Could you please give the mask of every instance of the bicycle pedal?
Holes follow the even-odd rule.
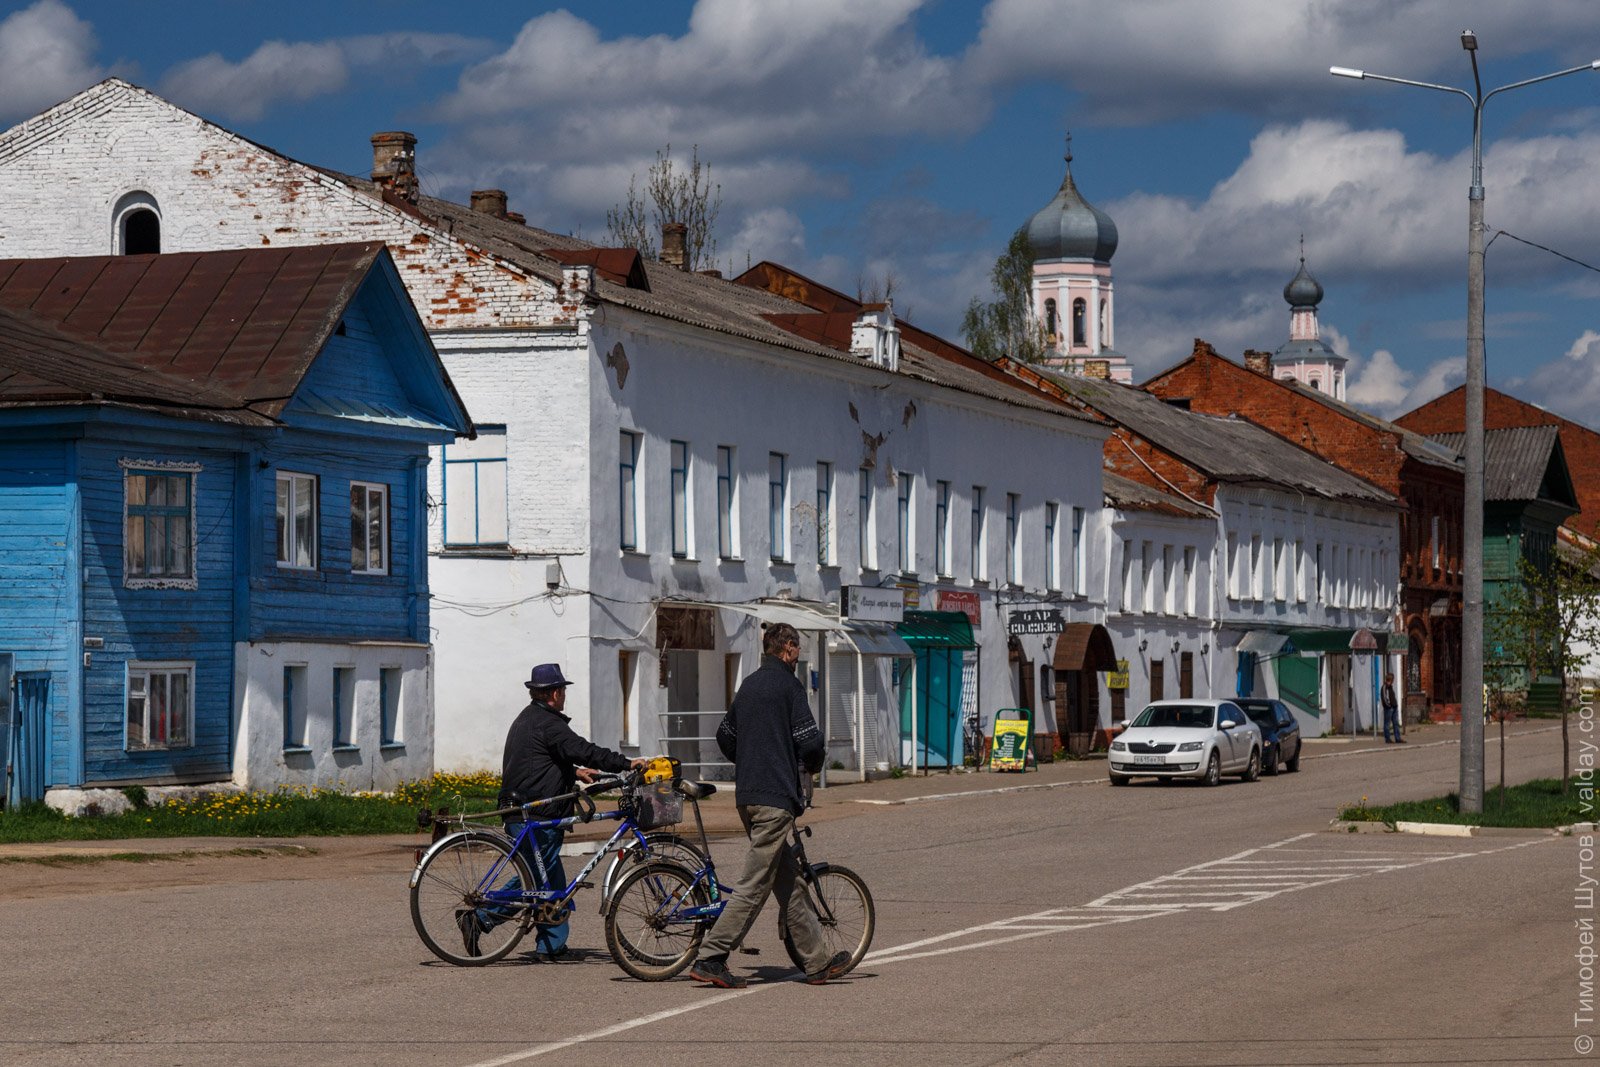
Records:
[[[739,950],[741,954],[748,955],[759,955],[761,950],[758,948],[753,948],[741,947]]]

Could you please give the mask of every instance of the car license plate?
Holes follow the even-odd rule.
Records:
[[[1160,755],[1148,754],[1134,755],[1133,762],[1140,765],[1160,765],[1166,762],[1165,758]]]

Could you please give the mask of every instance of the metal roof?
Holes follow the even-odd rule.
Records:
[[[1105,380],[1051,374],[1050,378],[1082,403],[1219,482],[1279,486],[1332,499],[1394,506],[1396,497],[1326,461],[1265,429],[1238,417],[1219,418],[1181,409],[1142,389]]]
[[[382,242],[137,256],[110,256],[0,261],[0,404],[113,403],[155,407],[246,424],[270,424],[279,416],[378,257],[387,255]]]
[[[1530,501],[1543,498],[1543,489],[1552,463],[1558,458],[1560,426],[1552,424],[1495,429],[1485,431],[1484,472],[1484,499],[1491,501]],[[1465,433],[1434,434],[1434,440],[1459,455],[1464,448]]]

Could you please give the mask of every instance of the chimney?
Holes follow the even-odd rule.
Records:
[[[1272,356],[1270,352],[1254,350],[1244,350],[1243,357],[1246,368],[1264,376],[1271,377],[1272,369]]]
[[[897,371],[900,346],[900,336],[891,303],[871,303],[863,305],[852,326],[850,352],[890,371]]]
[[[1110,359],[1090,359],[1083,362],[1083,376],[1087,378],[1106,380],[1110,380]]]
[[[526,219],[525,215],[519,212],[507,211],[504,216],[506,220],[521,225],[526,225]]]
[[[689,270],[686,248],[687,225],[680,222],[667,222],[662,224],[662,238],[660,259],[663,264],[679,270]]]
[[[507,215],[507,195],[504,190],[496,189],[474,190],[470,196],[470,206],[473,211],[504,219]]]
[[[373,149],[373,165],[371,179],[383,189],[391,191],[410,203],[416,203],[418,191],[415,169],[416,136],[403,131],[376,132],[371,138]]]

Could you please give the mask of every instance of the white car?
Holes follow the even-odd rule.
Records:
[[[1111,786],[1125,786],[1133,777],[1194,778],[1206,785],[1216,785],[1224,774],[1238,774],[1243,781],[1256,781],[1260,775],[1263,744],[1260,729],[1235,703],[1225,700],[1173,700],[1151,703],[1133,720],[1122,724],[1126,729],[1110,742],[1109,775]]]

